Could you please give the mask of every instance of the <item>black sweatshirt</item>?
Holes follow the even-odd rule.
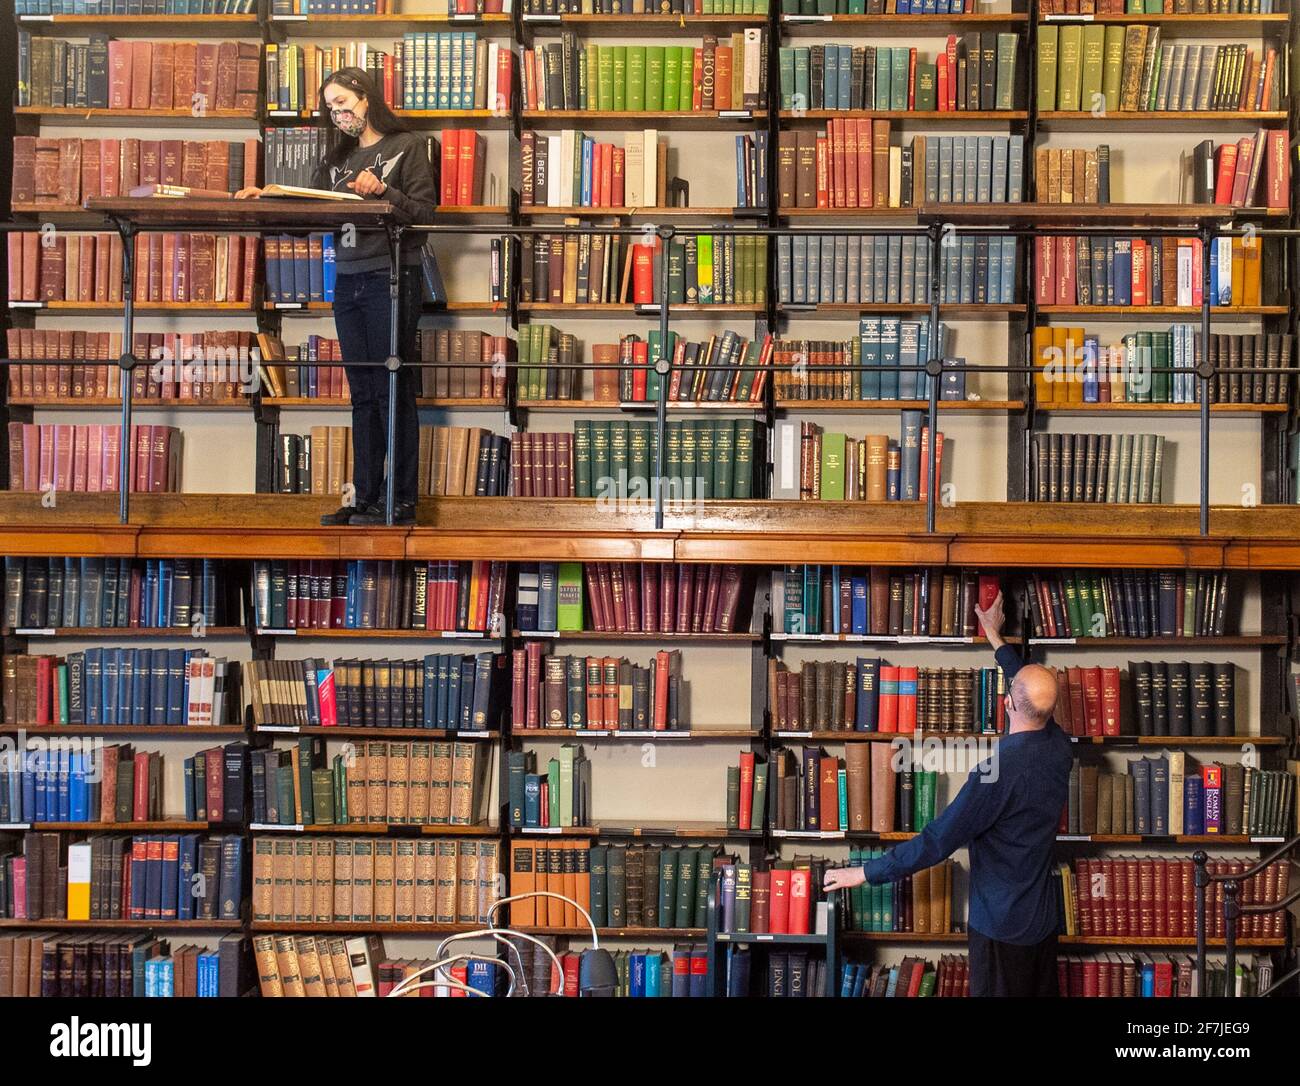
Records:
[[[375,144],[354,149],[340,166],[331,166],[323,161],[317,166],[313,180],[313,187],[350,192],[346,184],[367,168],[388,186],[382,197],[367,197],[386,200],[394,205],[398,223],[431,223],[438,203],[438,194],[424,138],[411,132],[395,132],[384,136]],[[341,246],[337,234],[335,246],[336,274],[350,274],[387,269],[389,265],[388,242],[383,231],[357,230],[353,246]],[[402,238],[403,264],[417,264],[425,235],[411,234]]]

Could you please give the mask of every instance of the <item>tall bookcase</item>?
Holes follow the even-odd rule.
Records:
[[[842,857],[849,842],[882,840],[846,831],[734,831],[720,817],[726,768],[746,746],[764,757],[778,743],[844,744],[884,737],[843,732],[775,733],[766,710],[767,661],[852,656],[861,646],[837,635],[788,636],[771,626],[764,572],[793,562],[1015,570],[1042,567],[1232,569],[1246,601],[1239,636],[1212,643],[1184,639],[1027,644],[1034,659],[1116,663],[1149,649],[1169,659],[1200,651],[1237,663],[1249,678],[1238,708],[1266,766],[1295,753],[1295,708],[1287,694],[1295,648],[1294,539],[1292,457],[1295,391],[1285,405],[1214,404],[1209,413],[1211,469],[1206,493],[1191,454],[1201,435],[1195,405],[1040,404],[1029,376],[1035,328],[1064,322],[1123,329],[1200,321],[1201,307],[1138,311],[1035,303],[1033,244],[1056,230],[1159,228],[1209,237],[1214,226],[1293,227],[1294,215],[1173,205],[1168,162],[1196,140],[1295,124],[1291,106],[1265,114],[1039,112],[1035,61],[1039,27],[1047,22],[1145,23],[1197,40],[1275,41],[1287,72],[1295,23],[1290,14],[1042,16],[1023,0],[961,15],[845,15],[775,10],[759,15],[432,14],[291,16],[264,2],[253,16],[18,16],[19,29],[77,39],[97,29],[122,37],[246,38],[268,44],[365,40],[382,49],[405,30],[472,29],[503,45],[530,47],[568,29],[604,41],[685,41],[760,24],[767,29],[768,108],[725,115],[523,111],[517,88],[509,110],[402,113],[419,132],[466,126],[486,133],[490,182],[483,206],[440,208],[438,218],[467,230],[435,237],[452,301],[424,313],[422,327],[472,327],[511,335],[522,321],[554,322],[589,344],[666,325],[688,337],[732,328],[749,337],[851,339],[861,314],[884,313],[948,322],[971,369],[966,400],[936,405],[950,450],[943,468],[951,490],[928,525],[923,505],[709,501],[665,508],[662,523],[641,508],[610,511],[581,500],[439,499],[423,503],[420,528],[367,532],[312,529],[323,499],[292,495],[226,496],[271,490],[279,433],[318,421],[343,422],[346,403],[254,395],[246,405],[139,405],[173,414],[186,431],[185,497],[133,496],[131,524],[115,525],[115,504],[69,495],[50,510],[23,492],[5,494],[4,554],[307,558],[737,561],[753,572],[749,628],[729,637],[620,637],[583,633],[556,638],[555,651],[642,654],[662,642],[687,649],[687,675],[699,700],[692,733],[673,737],[511,730],[507,720],[472,737],[496,750],[498,800],[487,833],[501,840],[505,872],[511,840],[544,835],[504,831],[504,753],[531,747],[544,759],[557,741],[583,742],[596,762],[594,825],[559,832],[609,841],[719,842],[754,863],[811,848]],[[1031,193],[1035,147],[1109,140],[1119,197],[1113,205],[967,205],[861,210],[779,208],[776,192],[779,135],[823,123],[841,111],[781,111],[777,51],[782,45],[829,40],[937,47],[947,33],[1014,32],[1019,44],[1012,110],[882,113],[903,133],[1024,134],[1026,194]],[[752,306],[584,306],[487,302],[487,239],[501,230],[551,227],[564,217],[623,227],[761,234],[769,256],[765,303]],[[951,231],[1010,228],[1020,236],[1013,303],[799,306],[778,300],[776,238],[783,231],[907,229],[932,246]],[[526,129],[612,133],[652,126],[670,140],[670,171],[690,181],[695,207],[609,210],[520,206],[519,134]],[[1031,436],[1056,427],[1102,425],[1157,424],[1182,447],[1163,507],[1030,507]],[[121,134],[147,124],[184,138],[239,138],[310,117],[263,107],[240,117],[18,108],[18,134]],[[207,648],[253,659],[346,653],[420,656],[431,648],[424,638],[353,630],[276,632],[253,626],[207,631]],[[421,421],[552,430],[584,416],[634,417],[656,405],[521,400],[512,378],[503,399],[422,401]],[[808,421],[858,432],[927,401],[778,400],[771,381],[760,404],[667,404],[663,419],[721,415]],[[268,303],[260,292],[251,306],[141,308],[140,321],[172,331],[219,327],[331,335],[328,304]],[[1295,331],[1294,238],[1271,236],[1262,306],[1213,311],[1215,330]],[[1179,856],[1194,847],[1254,856],[1271,846],[1257,839],[1100,839],[1060,841],[1062,857],[1135,849]],[[768,137],[766,208],[727,207],[734,176],[732,136],[762,130]],[[69,651],[111,637],[182,646],[188,639],[139,630],[6,632],[5,652]],[[18,400],[1,387],[7,422],[114,420],[117,403]],[[121,306],[9,306],[9,324],[116,328]],[[844,933],[850,958],[961,948],[965,936]],[[989,663],[979,642],[927,639],[884,650],[923,666]],[[249,724],[210,734],[141,732],[177,759],[206,743],[240,736],[258,744],[287,737]],[[381,929],[406,958],[460,926],[400,924]],[[14,220],[85,229],[97,220],[77,208],[12,207]],[[601,937],[659,946],[702,939],[704,931],[609,929]],[[1089,940],[1086,949],[1160,947],[1158,941]],[[540,634],[512,631],[490,641],[506,652]],[[316,926],[243,922],[246,931],[314,931]],[[1088,757],[1149,743],[1088,743]],[[1240,744],[1179,743],[1211,757]],[[1207,535],[1191,507],[1199,500],[1211,508]],[[482,640],[452,632],[438,643],[474,646]],[[954,891],[954,919],[964,917],[965,884]],[[1293,955],[1291,938],[1257,948]],[[946,781],[940,807],[960,782]]]

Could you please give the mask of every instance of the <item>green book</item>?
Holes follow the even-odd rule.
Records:
[[[610,845],[607,851],[606,899],[607,925],[611,927],[622,927],[626,925],[626,848],[622,846]]]
[[[754,420],[736,420],[733,460],[734,462],[732,498],[744,500],[754,497],[753,490]],[[751,342],[746,354],[755,346]]]
[[[313,783],[312,779],[313,761],[312,755],[314,743],[311,737],[302,737],[297,740],[298,752],[298,779],[296,783],[298,801],[300,805],[303,825],[314,822],[313,809]]]
[[[1064,24],[1059,29],[1058,64],[1058,88],[1056,109],[1063,111],[1076,111],[1080,109],[1080,92],[1082,72],[1082,26],[1078,24]]]
[[[697,420],[684,420],[684,425],[694,425],[696,451],[695,472],[696,488],[693,497],[697,499],[708,500],[714,497],[713,487],[714,475],[714,434],[711,420]]]
[[[517,398],[526,400],[529,396],[528,379],[529,375],[531,335],[530,326],[526,324],[520,326],[517,345],[518,363],[516,374]]]
[[[937,107],[937,64],[918,61],[916,68],[915,110],[920,111],[935,111]],[[1000,108],[1011,108],[1009,104]]]
[[[707,899],[712,877],[714,848],[706,846],[698,849],[696,863],[696,895],[694,927],[702,928],[707,926]]]
[[[66,664],[59,664],[56,669],[56,679],[59,703],[59,715],[58,724],[69,724],[68,709],[68,668]]]
[[[574,424],[575,493],[577,497],[590,498],[594,496],[592,488],[592,423],[588,420],[577,420]]]
[[[591,431],[591,473],[592,497],[607,497],[611,495],[610,473],[610,424],[608,420],[593,420],[589,423]]]
[[[547,766],[548,806],[548,826],[561,826],[561,807],[560,764],[558,759],[552,757]]]
[[[1083,27],[1082,40],[1082,71],[1081,100],[1082,108],[1091,110],[1098,99],[1103,93],[1103,78],[1106,26],[1098,24],[1090,24]]]
[[[726,780],[726,805],[727,829],[732,830],[739,829],[740,785],[740,766],[728,766]]]
[[[333,775],[330,769],[316,769],[311,771],[313,820],[317,824],[329,825],[335,823],[333,795]]]
[[[755,238],[755,305],[766,306],[768,263],[768,244],[766,238]]]
[[[1119,111],[1124,59],[1125,27],[1122,25],[1107,25],[1105,29],[1103,65],[1103,83],[1102,87],[1107,112]]]
[[[809,108],[811,103],[810,80],[810,50],[806,47],[794,47],[793,51],[793,81],[791,85],[791,109]]]
[[[558,564],[557,587],[557,631],[580,631],[584,630],[583,601],[582,562],[562,562]]]
[[[614,88],[614,47],[600,45],[597,58],[597,106],[600,111],[608,112],[615,109]]]
[[[582,205],[583,175],[583,147],[586,136],[581,130],[575,130],[573,136],[573,159],[571,165],[571,193],[570,206],[577,207]]]
[[[1052,23],[1043,23],[1038,26],[1037,55],[1037,108],[1039,112],[1048,112],[1056,109],[1056,98],[1059,32],[1059,26]],[[1120,27],[1121,33],[1121,44],[1123,27]]]
[[[559,773],[560,809],[561,823],[551,823],[569,826],[576,824],[577,805],[575,801],[575,756],[579,749],[572,744],[563,744],[559,752]]]
[[[646,70],[647,50],[646,46],[627,46],[626,111],[639,112],[646,110]]]
[[[995,108],[999,110],[1011,110],[1013,106],[1016,61],[1018,49],[1018,36],[1014,33],[998,33],[997,38],[997,59],[995,83]]]
[[[1065,596],[1066,610],[1070,636],[1075,637],[1086,636],[1086,631],[1079,608],[1079,598],[1076,582],[1074,576],[1066,576],[1061,579]]]
[[[670,239],[668,243],[669,276],[668,289],[670,301],[674,303],[684,303],[684,275],[685,253],[683,244]]]
[[[669,490],[667,497],[673,497],[681,494],[683,474],[682,451],[683,445],[683,422],[673,420],[666,425],[664,474]]]
[[[766,822],[766,803],[768,772],[768,763],[755,760],[753,794],[751,817],[751,829],[762,830]]]
[[[650,430],[654,424],[646,422],[634,422],[629,429],[629,465],[628,488],[629,496],[644,497],[649,495],[649,481],[651,473],[650,452]]]
[[[628,47],[624,45],[615,45],[610,48],[613,54],[612,70],[613,86],[612,91],[613,111],[622,112],[629,108],[626,101],[628,57]]]
[[[670,45],[664,48],[663,98],[662,109],[666,111],[675,111],[680,108],[682,47],[678,45]]]
[[[658,894],[658,911],[661,927],[674,927],[676,916],[676,901],[678,861],[681,850],[678,846],[663,848],[660,859]]]
[[[888,109],[903,111],[907,109],[908,91],[908,81],[910,61],[910,51],[908,47],[892,47],[892,69],[890,81],[890,97]]]
[[[286,762],[278,767],[276,776],[280,825],[295,825],[294,785],[292,765]]]
[[[937,974],[936,970],[927,968],[923,973],[918,991],[918,997],[928,997],[933,996],[935,987],[937,980]]]
[[[676,423],[680,439],[677,475],[685,497],[690,498],[696,497],[698,492],[697,471],[697,446],[695,434],[694,421],[689,419]]]
[[[821,499],[839,501],[845,498],[845,474],[846,434],[826,432],[822,436],[821,479]]]
[[[748,933],[750,929],[752,886],[752,867],[745,863],[737,863],[735,870],[735,891],[733,920],[735,932],[743,934]]]
[[[644,107],[647,111],[660,111],[664,109],[665,49],[662,45],[645,46],[645,84]]]
[[[681,52],[680,78],[678,96],[678,110],[688,112],[693,110],[694,90],[694,68],[696,52],[696,48],[683,46]]]
[[[589,910],[596,927],[608,927],[607,894],[608,875],[607,871],[608,855],[608,846],[592,843],[590,850],[590,879]]]
[[[711,303],[715,300],[713,296],[713,236],[708,234],[699,234],[697,238],[697,281],[699,301],[702,304]]]
[[[893,63],[891,49],[883,46],[876,48],[875,96],[875,108],[879,110],[886,110],[891,108],[891,76],[893,68]]]
[[[713,484],[713,497],[717,499],[728,500],[732,497],[733,483],[735,432],[735,420],[727,419],[713,420],[714,477]]]
[[[696,870],[697,854],[701,849],[687,847],[681,849],[678,857],[676,887],[675,918],[674,927],[684,928],[693,927],[694,905],[696,893]]]
[[[778,53],[780,85],[780,110],[789,111],[793,109],[793,99],[795,88],[795,62],[796,48],[791,46],[780,46]]]
[[[626,497],[626,485],[629,467],[629,422],[625,419],[609,421],[609,431],[610,475],[615,494],[621,497]]]
[[[597,84],[599,69],[599,48],[595,42],[589,42],[580,56],[579,79],[580,109],[595,111],[598,107],[598,89]]]

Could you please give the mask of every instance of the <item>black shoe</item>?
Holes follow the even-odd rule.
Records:
[[[382,526],[386,524],[385,507],[382,502],[377,502],[365,508],[354,511],[348,523],[353,526],[366,526],[373,525]],[[406,502],[395,502],[393,512],[393,526],[415,524],[415,504]]]
[[[354,506],[343,506],[334,512],[323,515],[320,519],[321,526],[345,526],[351,523],[351,518],[359,512],[361,508]]]

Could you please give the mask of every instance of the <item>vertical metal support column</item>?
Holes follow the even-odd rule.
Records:
[[[388,373],[386,459],[385,524],[392,527],[394,518],[395,472],[395,425],[398,371],[402,363],[399,353],[400,343],[401,298],[400,280],[401,268],[400,259],[401,225],[390,222],[386,224],[389,243],[390,268],[389,275],[390,303],[390,332],[389,355],[385,362]]]
[[[656,422],[657,440],[656,445],[654,495],[655,511],[655,530],[661,530],[664,525],[663,473],[666,441],[666,407],[671,361],[668,344],[670,322],[669,315],[669,252],[675,232],[674,228],[670,225],[658,228],[657,234],[662,244],[659,291],[660,295],[659,323],[660,339],[659,357],[652,363],[659,378],[656,408]]]
[[[1226,975],[1225,996],[1233,998],[1236,994],[1235,966],[1236,952],[1236,931],[1240,909],[1239,897],[1240,883],[1235,879],[1230,879],[1224,882],[1224,896],[1223,909],[1225,932],[1226,965],[1225,970]]]
[[[1209,464],[1210,422],[1209,381],[1213,371],[1210,361],[1211,308],[1210,245],[1214,244],[1216,232],[1213,227],[1206,225],[1201,229],[1202,251],[1202,291],[1201,326],[1202,360],[1198,370],[1200,402],[1199,406],[1200,438],[1199,493],[1200,513],[1199,530],[1202,537],[1209,534]]]
[[[936,524],[937,478],[936,452],[937,442],[937,405],[942,364],[938,357],[939,322],[941,281],[940,272],[940,259],[944,234],[952,225],[933,223],[928,228],[928,240],[930,252],[928,347],[924,373],[929,378],[928,415],[928,454],[927,479],[926,533],[934,533]]]
[[[122,286],[123,312],[123,350],[119,357],[121,407],[119,445],[119,523],[127,524],[129,516],[130,468],[133,458],[130,437],[131,433],[133,372],[138,361],[133,352],[135,249],[136,230],[133,224],[119,219],[115,221],[123,243]]]
[[[1198,996],[1204,998],[1206,994],[1206,897],[1209,881],[1207,866],[1208,858],[1206,851],[1197,849],[1192,856],[1194,867],[1196,952],[1196,973],[1198,985]]]

